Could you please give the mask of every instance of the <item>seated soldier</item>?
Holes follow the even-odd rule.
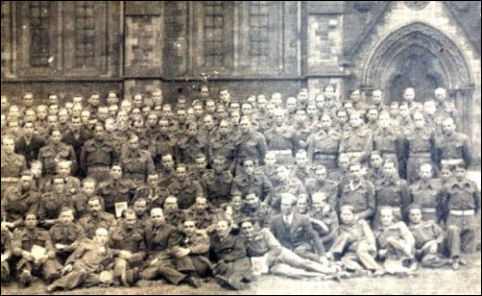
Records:
[[[255,162],[251,159],[245,159],[242,163],[242,172],[236,176],[233,180],[231,195],[238,194],[244,196],[250,192],[256,192],[258,197],[263,201],[268,198],[272,190],[272,184],[268,180],[266,176],[260,171],[255,171]]]
[[[137,219],[145,228],[150,222],[150,212],[147,207],[147,200],[144,198],[138,198],[134,203],[132,207],[137,217]]]
[[[57,174],[65,178],[65,189],[67,194],[74,195],[81,190],[80,189],[81,184],[79,179],[73,176],[72,175],[72,168],[71,170],[72,165],[70,161],[64,160],[62,160],[58,162],[56,166],[56,170]]]
[[[196,222],[196,228],[203,230],[208,230],[212,228],[215,222],[215,218],[212,207],[207,201],[207,198],[203,196],[200,196],[196,198],[195,204],[188,209],[184,211],[184,217],[188,218]]]
[[[196,221],[188,217],[186,217],[177,236],[173,235],[169,240],[169,244],[173,253],[174,264],[177,270],[193,278],[196,283],[198,278],[204,278],[212,275],[212,264],[209,260],[210,239],[207,232],[196,227]]]
[[[122,284],[126,286],[132,285],[137,281],[139,271],[142,267],[146,256],[146,247],[144,226],[141,221],[138,220],[136,214],[132,209],[127,209],[124,214],[124,218],[117,227],[112,230],[111,239],[111,245],[113,249],[120,251],[120,258],[116,259],[114,270],[114,280],[120,279]]]
[[[55,250],[50,239],[48,232],[37,227],[38,223],[37,215],[34,213],[28,213],[25,217],[25,228],[15,230],[12,242],[12,253],[21,258],[17,264],[16,269],[18,273],[18,281],[21,287],[28,287],[32,283],[34,275],[42,276],[46,282],[51,282],[60,276],[59,272],[61,267],[59,263],[55,259]]]
[[[260,258],[266,265],[267,269],[265,272],[297,279],[306,278],[319,278],[324,279],[325,275],[333,273],[334,269],[319,263],[301,257],[284,247],[280,243],[268,229],[259,227],[258,222],[248,219],[243,220],[240,224],[241,234],[245,241],[248,257],[253,258]],[[261,266],[258,273],[264,273]],[[254,272],[256,273],[256,269],[253,265]]]
[[[12,236],[10,232],[6,227],[2,226],[1,233],[1,280],[2,284],[10,281],[10,272],[9,261],[11,257],[12,253]]]
[[[325,247],[329,247],[333,242],[338,231],[339,224],[338,220],[338,216],[334,207],[331,206],[328,201],[327,196],[324,192],[318,192],[312,195],[312,208],[309,214],[310,219],[314,229],[319,235],[322,242]]]
[[[108,213],[103,210],[103,202],[102,197],[94,196],[88,200],[88,213],[78,221],[84,230],[85,236],[90,239],[94,237],[95,231],[99,228],[104,228],[109,230],[115,227],[116,223],[115,219],[113,215]]]
[[[312,201],[313,195],[318,192],[322,192],[326,194],[327,200],[333,209],[336,207],[337,192],[338,190],[337,183],[328,179],[328,173],[326,167],[322,165],[316,165],[314,168],[314,178],[310,179],[311,180],[306,181],[306,189],[307,193]]]
[[[177,197],[178,199],[178,204],[180,209],[186,209],[193,205],[197,196],[203,195],[203,191],[201,186],[199,182],[193,179],[188,175],[187,166],[184,164],[178,164],[176,170],[176,178],[174,178],[168,186],[169,193]]]
[[[151,220],[149,225],[146,229],[146,241],[148,257],[144,265],[144,269],[140,274],[140,278],[144,280],[150,280],[165,279],[170,283],[176,285],[184,283],[196,288],[200,287],[200,283],[197,279],[182,273],[178,271],[172,261],[172,250],[169,241],[175,239],[174,236],[178,236],[178,232],[175,227],[167,223],[167,222],[162,209],[158,208],[153,208],[150,213]]]
[[[202,175],[201,184],[206,195],[209,200],[209,202],[215,206],[228,203],[229,201],[231,189],[233,178],[232,174],[226,166],[226,157],[222,155],[218,154],[213,156],[212,162],[212,166],[213,170],[207,171]]]
[[[375,234],[378,246],[378,257],[383,260],[385,271],[390,274],[410,274],[411,270],[405,265],[411,263],[414,257],[415,240],[404,221],[395,221],[392,208],[388,207],[382,207],[380,210],[380,227]],[[413,268],[413,265],[409,267]]]
[[[86,177],[82,182],[82,187],[80,191],[72,197],[72,206],[74,210],[75,218],[78,219],[82,218],[87,212],[87,206],[88,200],[96,195],[96,186],[97,184],[94,178]]]
[[[118,164],[113,164],[109,172],[110,176],[107,181],[100,183],[97,190],[98,195],[103,198],[105,206],[105,211],[111,214],[117,214],[117,218],[120,218],[120,213],[116,213],[116,204],[120,208],[124,207],[125,203],[129,204],[131,202],[132,196],[136,189],[136,186],[133,182],[123,178],[123,174],[122,167]]]
[[[178,201],[177,197],[171,195],[166,198],[163,209],[164,209],[164,214],[167,223],[175,227],[176,227],[181,224],[184,218],[184,214],[182,210],[179,209],[178,205]]]
[[[103,228],[99,228],[95,230],[95,235],[92,240],[88,240],[80,244],[66,262],[66,264],[62,271],[62,277],[47,287],[49,293],[59,290],[72,290],[79,287],[91,287],[99,285],[109,285],[112,281],[112,271],[115,253],[109,246],[109,233],[107,229]]]
[[[245,198],[241,212],[242,217],[244,218],[248,217],[252,219],[258,223],[262,227],[269,227],[269,222],[271,218],[272,213],[272,209],[265,204],[261,203],[256,193],[248,193]]]
[[[270,226],[270,230],[283,246],[287,248],[302,257],[318,262],[322,261],[325,254],[325,251],[322,243],[317,233],[313,229],[310,219],[306,216],[298,214],[294,208],[296,197],[289,193],[283,193],[281,196],[281,214],[275,216],[271,219]]]
[[[134,196],[134,201],[138,199],[138,198],[142,198],[146,199],[147,203],[147,210],[149,211],[153,208],[158,207],[162,207],[166,198],[170,195],[168,189],[159,185],[160,179],[158,173],[153,172],[148,175],[146,185],[138,188],[137,189]]]
[[[409,206],[409,228],[415,240],[415,253],[416,257],[420,262],[422,267],[431,268],[437,268],[452,264],[448,258],[444,258],[442,254],[444,243],[444,231],[434,220],[422,220],[423,215],[421,206],[417,204],[413,204]]]
[[[423,216],[423,220],[431,220],[437,223],[441,220],[443,212],[443,200],[444,188],[441,180],[433,178],[433,169],[431,163],[423,163],[420,167],[420,177],[421,179],[409,186],[412,202],[420,205]]]
[[[79,244],[84,238],[84,231],[82,227],[78,224],[74,223],[74,210],[71,208],[63,208],[60,213],[60,215],[57,222],[50,228],[49,233],[53,246],[56,252],[56,257],[59,262],[63,264],[66,260],[72,253],[76,249]]]
[[[248,284],[252,279],[253,275],[251,269],[250,262],[247,256],[246,247],[242,237],[233,235],[231,231],[232,229],[230,221],[224,219],[220,219],[217,224],[216,229],[216,233],[212,236],[210,246],[210,258],[214,264],[213,270],[215,277],[215,281],[222,287],[233,290],[243,290],[248,288]]]
[[[342,268],[348,272],[363,273],[367,272],[372,275],[380,275],[384,273],[383,269],[375,260],[377,250],[375,237],[367,222],[363,219],[358,219],[354,213],[353,205],[345,205],[340,208],[340,225],[336,236],[332,246],[327,254],[328,259],[341,260]]]
[[[275,210],[279,212],[280,206],[280,197],[281,193],[289,193],[295,196],[299,196],[301,194],[306,194],[306,190],[302,182],[294,176],[290,176],[288,168],[282,165],[276,168],[278,179],[278,185],[273,188],[272,192],[264,202]]]

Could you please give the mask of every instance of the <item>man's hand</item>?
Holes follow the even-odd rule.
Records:
[[[1,222],[1,229],[4,230],[8,230],[14,228],[14,224],[9,222]]]
[[[73,270],[73,268],[72,264],[69,264],[67,265],[62,269],[61,274],[64,275],[68,274],[69,273]]]
[[[27,261],[33,261],[35,260],[33,256],[32,256],[30,252],[26,251],[22,251],[22,255],[21,253],[23,259]]]
[[[128,252],[130,251],[123,250],[121,251],[120,252],[120,258],[127,260],[130,260],[132,257],[132,253]]]
[[[174,254],[176,258],[183,258],[187,256],[192,251],[188,248],[178,248],[180,249],[176,250],[175,254]]]
[[[422,250],[427,250],[427,249],[432,253],[436,253],[438,250],[438,242],[436,240],[432,240],[425,243],[425,244],[422,248]]]
[[[66,248],[66,246],[62,244],[58,244],[60,243],[56,244],[55,243],[55,248],[59,250],[62,250]]]
[[[384,257],[385,257],[388,251],[385,249],[380,249],[378,252],[379,256],[383,258]]]
[[[54,219],[46,219],[48,220],[44,220],[42,223],[47,226],[50,226],[55,224],[56,222],[56,220]]]

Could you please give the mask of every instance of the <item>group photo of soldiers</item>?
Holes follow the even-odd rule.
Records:
[[[1,286],[14,284],[27,288],[35,281],[44,282],[47,292],[93,287],[134,287],[153,282],[199,288],[210,281],[228,290],[244,290],[256,285],[255,279],[268,274],[287,278],[338,281],[355,277],[416,276],[421,270],[439,268],[458,270],[471,265],[466,256],[480,248],[480,190],[467,174],[472,161],[470,140],[458,127],[459,114],[452,99],[444,88],[435,88],[431,98],[419,98],[413,88],[406,88],[401,98],[388,98],[381,89],[366,91],[354,89],[343,95],[339,86],[327,85],[312,97],[306,88],[297,89],[295,97],[276,92],[233,97],[228,87],[214,91],[205,83],[192,95],[166,98],[161,89],[121,99],[116,91],[62,97],[57,93],[50,93],[46,99],[33,92],[25,92],[17,99],[1,95]]]

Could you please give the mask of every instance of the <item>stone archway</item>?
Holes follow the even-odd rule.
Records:
[[[474,82],[471,73],[464,57],[454,42],[437,29],[422,23],[413,23],[397,30],[385,38],[372,52],[363,69],[361,84],[367,88],[381,88],[387,96],[388,100],[400,100],[403,89],[407,87],[414,87],[417,93],[417,100],[422,101],[433,97],[433,90],[439,86],[445,87],[454,99],[461,114],[459,129],[467,133],[471,120],[470,108],[472,100]]]

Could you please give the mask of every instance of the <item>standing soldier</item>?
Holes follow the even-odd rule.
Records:
[[[85,236],[90,239],[94,237],[95,233],[98,228],[113,229],[116,225],[116,221],[113,215],[108,213],[103,210],[103,202],[102,198],[98,196],[94,196],[88,200],[88,213],[78,221],[84,230]]]
[[[460,264],[464,263],[460,257],[461,250],[467,253],[472,253],[475,248],[475,236],[477,227],[476,216],[480,209],[480,203],[481,195],[476,183],[467,178],[465,167],[461,164],[456,167],[455,172],[455,178],[451,179],[446,186],[446,201],[447,219],[446,223],[448,231],[448,245],[450,257],[453,261],[453,268],[458,269]]]
[[[126,179],[131,181],[139,186],[144,185],[149,174],[155,171],[154,163],[149,152],[145,150],[141,150],[139,147],[139,139],[137,135],[131,135],[128,141],[128,146],[121,152],[120,162],[124,176]]]
[[[172,181],[168,187],[169,193],[177,197],[179,202],[179,208],[184,210],[188,208],[194,204],[196,197],[204,195],[203,194],[202,188],[199,182],[194,180],[188,175],[187,166],[184,164],[178,164],[176,170],[177,174],[175,179]]]
[[[221,119],[218,126],[217,132],[210,140],[208,147],[208,156],[211,158],[218,154],[223,155],[226,159],[226,165],[228,165],[231,170],[234,170],[234,163],[236,159],[236,153],[235,138],[232,134],[232,129],[231,129],[229,120],[225,119]]]
[[[117,162],[117,157],[116,148],[105,139],[104,126],[101,124],[96,124],[94,132],[94,138],[86,142],[83,146],[80,159],[81,159],[80,165],[82,169],[87,175],[92,177],[99,183],[106,180],[111,166]]]
[[[249,159],[245,159],[243,163],[243,172],[234,178],[232,186],[231,195],[234,195],[238,194],[244,196],[250,192],[255,192],[259,198],[263,201],[270,195],[272,189],[272,185],[267,179],[262,172],[255,171],[255,165],[253,160]]]
[[[135,184],[130,181],[123,178],[123,174],[121,166],[115,163],[110,170],[110,177],[107,181],[102,183],[98,185],[97,194],[103,199],[105,207],[105,211],[111,214],[116,214],[116,205],[123,203],[129,204],[131,202],[133,193],[136,188]]]
[[[165,155],[169,154],[174,156],[174,148],[176,144],[176,140],[173,135],[169,132],[169,120],[165,118],[160,118],[158,125],[159,125],[158,132],[151,139],[151,145],[150,149],[151,155],[158,171],[162,168],[161,162],[161,158]]]
[[[38,154],[40,150],[45,144],[45,140],[35,133],[34,122],[25,122],[23,128],[23,132],[15,144],[15,152],[24,156],[26,160],[27,166],[30,167],[30,162],[38,158]]]
[[[422,163],[432,162],[434,151],[434,135],[431,129],[426,128],[426,123],[423,115],[420,111],[413,114],[414,128],[409,130],[406,136],[405,142],[407,146],[404,150],[405,150],[407,154],[405,158],[407,158],[406,163],[406,175],[408,183],[414,183],[419,177],[417,171]]]
[[[374,150],[379,150],[383,158],[391,157],[392,159],[396,159],[398,163],[399,163],[403,166],[402,160],[403,150],[403,142],[402,138],[398,132],[390,124],[390,116],[388,112],[381,112],[379,116],[379,126],[375,131],[373,136],[374,146],[373,144]]]
[[[201,180],[201,184],[206,195],[210,203],[217,207],[230,201],[230,195],[233,179],[232,175],[230,171],[226,169],[226,158],[222,154],[214,155],[212,162],[212,166],[213,170],[205,172]]]
[[[295,136],[293,128],[286,124],[286,117],[283,110],[277,108],[274,113],[274,125],[269,129],[265,133],[265,137],[268,150],[274,152],[279,163],[288,164],[292,163],[293,155],[294,142]]]
[[[13,137],[6,135],[8,136],[2,136],[1,143],[2,141],[1,154],[1,197],[3,201],[3,199],[5,192],[8,188],[12,188],[17,186],[19,182],[22,171],[26,169],[27,164],[24,156],[19,154],[15,154],[15,141]]]
[[[311,179],[306,182],[306,189],[308,196],[312,199],[315,194],[321,192],[326,196],[328,204],[334,209],[336,209],[337,203],[337,198],[338,188],[337,183],[332,181],[328,179],[328,174],[326,169],[323,165],[319,165],[314,168],[315,178]]]
[[[332,125],[332,121],[330,116],[327,113],[321,116],[320,129],[316,131],[309,137],[308,142],[308,156],[314,164],[319,164],[325,166],[329,170],[335,170],[337,167],[337,157],[339,149],[340,139],[340,135],[335,129]]]
[[[71,162],[72,171],[75,171],[77,166],[77,161],[75,153],[72,146],[71,146],[62,142],[61,143],[62,137],[61,131],[57,129],[53,129],[50,134],[50,140],[48,144],[40,149],[38,156],[43,165],[43,175],[50,177],[56,174],[57,163],[62,160],[66,160]]]
[[[470,167],[471,161],[470,144],[467,136],[461,133],[455,132],[456,126],[452,117],[448,117],[443,120],[442,130],[443,128],[442,134],[435,140],[435,158],[440,167],[447,165],[452,167],[461,164],[466,168]]]
[[[372,135],[371,131],[362,125],[363,121],[359,113],[354,112],[350,114],[350,125],[351,129],[343,134],[340,144],[339,149],[339,153],[344,153],[348,155],[352,161],[362,162],[368,157],[372,149],[373,143]]]
[[[27,287],[32,283],[34,274],[37,275],[41,275],[45,281],[49,283],[61,276],[59,272],[61,267],[59,263],[55,259],[55,251],[47,231],[42,230],[37,227],[38,221],[36,214],[30,213],[25,216],[25,229],[19,229],[14,233],[14,237],[12,243],[13,252],[16,256],[21,257],[20,261],[17,264],[18,278],[19,284],[23,287]]]
[[[245,159],[250,159],[254,160],[257,165],[262,165],[264,160],[267,149],[265,138],[262,134],[253,130],[250,119],[246,117],[243,117],[240,122],[241,137],[238,140],[236,145],[237,149],[237,153],[238,167],[239,168]]]
[[[444,188],[441,180],[433,178],[433,169],[431,163],[425,163],[420,166],[420,180],[410,186],[409,188],[411,196],[411,200],[416,204],[420,206],[424,221],[433,221],[438,224],[442,218],[443,210],[443,202]]]

